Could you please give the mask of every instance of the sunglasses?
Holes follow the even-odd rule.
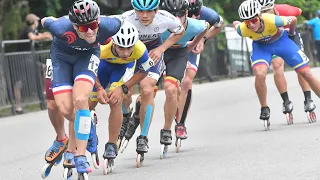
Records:
[[[88,24],[82,25],[77,25],[78,28],[80,32],[87,32],[89,28],[92,30],[94,30],[99,27],[99,26],[98,22],[93,22]]]
[[[244,21],[247,26],[249,23],[256,24],[254,23],[258,22],[258,17],[257,17],[247,20]]]
[[[198,16],[200,15],[200,10],[198,11],[188,11],[188,17],[192,17],[193,15]]]
[[[181,11],[173,12],[170,13],[175,16],[182,18],[181,17],[185,16],[186,12],[187,11],[182,10]]]

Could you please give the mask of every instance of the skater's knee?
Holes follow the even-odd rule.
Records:
[[[187,76],[183,79],[183,80],[181,84],[182,91],[183,90],[187,90],[192,88],[192,82],[193,82],[192,78],[191,78]]]
[[[164,83],[166,97],[167,99],[171,99],[176,98],[176,97],[178,93],[178,85],[179,84],[170,82],[166,81],[168,82],[165,81],[165,85]]]
[[[272,64],[273,70],[275,74],[278,73],[283,73],[284,69],[284,64],[282,59],[281,58],[277,58],[272,60]]]
[[[47,105],[48,111],[53,112],[54,112],[58,110],[59,110],[59,109],[55,101],[53,100],[47,100]]]
[[[63,116],[67,119],[73,121],[74,115],[74,108],[73,104],[66,101],[64,101],[59,104],[58,105],[59,108]]]
[[[77,95],[73,97],[74,108],[75,107],[77,109],[85,109],[87,107],[88,103],[88,97],[87,97],[83,94],[79,95]]]
[[[140,93],[144,100],[145,99],[149,99],[154,97],[154,86],[149,85],[151,86],[146,86],[142,87],[141,91]]]
[[[122,109],[122,103],[116,103],[112,104],[109,104],[111,111],[119,109]]]
[[[297,71],[297,72],[301,77],[307,81],[308,81],[312,80],[313,76],[312,73],[309,68],[306,68],[302,69]]]
[[[255,75],[256,80],[265,81],[266,77],[266,72],[262,71],[257,71],[256,70]]]

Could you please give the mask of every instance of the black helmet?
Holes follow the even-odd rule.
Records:
[[[203,4],[202,0],[189,0],[189,4],[188,11],[192,12],[196,12],[200,11],[201,8]]]
[[[80,25],[87,24],[95,20],[99,17],[100,13],[100,11],[99,7],[95,1],[91,0],[79,0],[75,1],[70,9],[69,14],[69,18],[72,23],[78,24]]]
[[[188,0],[163,0],[161,4],[161,7],[159,7],[163,10],[165,10],[171,13],[177,12],[183,10],[187,10],[187,9],[189,5],[189,4]]]

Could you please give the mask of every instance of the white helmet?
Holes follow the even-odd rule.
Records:
[[[133,46],[138,41],[139,37],[138,31],[136,27],[131,23],[127,21],[124,21],[118,32],[113,36],[112,37],[113,43],[121,47],[123,47],[125,48]]]
[[[261,6],[262,9],[269,8],[273,8],[275,3],[275,0],[256,0]]]
[[[239,15],[242,20],[247,20],[252,18],[260,14],[261,9],[261,5],[255,0],[246,0],[240,5],[238,11]]]

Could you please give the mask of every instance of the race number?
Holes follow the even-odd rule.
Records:
[[[88,70],[92,71],[96,76],[97,74],[99,65],[100,61],[100,60],[96,55],[92,54],[92,55],[89,62],[88,69]]]
[[[152,60],[150,57],[147,61],[141,64],[143,68],[144,71],[146,71],[150,68],[155,65],[153,60]]]
[[[48,79],[52,79],[53,74],[53,70],[52,63],[51,59],[47,59],[46,62],[46,78]]]

